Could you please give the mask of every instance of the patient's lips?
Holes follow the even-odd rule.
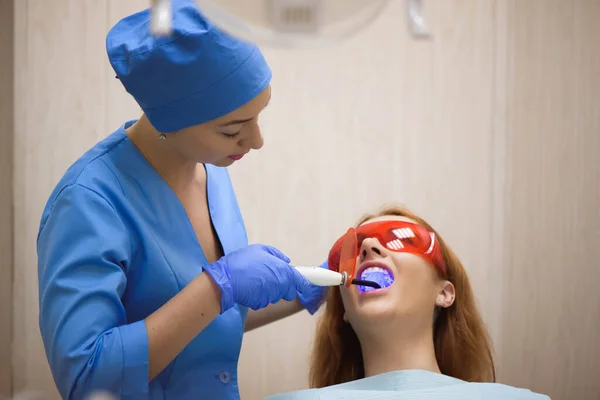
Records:
[[[381,289],[371,288],[373,287],[359,286],[358,288],[359,292],[367,292],[383,290],[389,287],[393,284],[394,280],[394,276],[388,268],[382,264],[377,264],[373,263],[368,265],[367,264],[363,265],[360,269],[360,276],[359,274],[361,280],[366,280],[378,283]]]

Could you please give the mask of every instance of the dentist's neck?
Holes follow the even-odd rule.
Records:
[[[399,370],[412,370],[417,369],[441,373],[436,359],[433,340],[432,326],[415,332],[404,332],[396,330],[380,329],[374,329],[370,334],[364,333],[360,336],[361,346],[365,371],[365,377],[368,377]]]
[[[127,129],[127,135],[133,143],[157,172],[177,192],[190,186],[190,184],[199,180],[203,185],[205,177],[204,168],[198,168],[198,163],[188,161],[168,143],[170,134],[167,134],[165,141],[159,140],[160,133],[155,130],[150,123],[144,114],[140,119]]]

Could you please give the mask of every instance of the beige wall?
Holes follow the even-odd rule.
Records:
[[[600,370],[600,350],[594,345],[600,328],[598,298],[592,286],[598,279],[596,240],[600,239],[598,159],[600,151],[599,47],[592,41],[600,35],[600,9],[596,0],[451,0],[426,2],[426,17],[434,35],[432,42],[414,42],[407,34],[403,3],[397,0],[375,25],[336,49],[297,51],[264,49],[274,71],[273,100],[262,118],[266,146],[231,169],[251,242],[267,242],[280,247],[301,265],[321,262],[334,238],[360,215],[390,201],[402,201],[436,226],[465,262],[498,351],[501,381],[549,393],[554,400],[599,398],[600,390],[595,371]],[[16,4],[15,172],[14,389],[35,388],[54,392],[38,331],[35,237],[44,202],[67,166],[91,145],[140,112],[115,79],[105,58],[104,37],[109,27],[120,18],[149,4],[144,0],[81,0],[76,2],[19,0]],[[242,399],[254,400],[276,392],[304,388],[314,319],[302,314],[246,335],[240,366]]]
[[[0,0],[0,344],[0,398],[10,395],[12,379],[11,357],[12,339],[12,283],[13,261],[13,228],[12,211],[13,189],[12,175],[13,145],[13,53],[14,40],[13,31],[13,0]]]
[[[600,281],[600,24],[600,2],[596,0],[527,0],[508,1],[508,36],[507,91],[508,105],[506,115],[507,149],[506,177],[508,200],[506,211],[507,249],[504,294],[502,376],[518,385],[524,385],[553,394],[553,399],[600,399],[600,341],[600,295],[596,287]]]

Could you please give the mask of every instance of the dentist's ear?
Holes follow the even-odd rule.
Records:
[[[440,285],[438,293],[436,300],[436,305],[443,308],[447,308],[451,306],[454,302],[455,298],[455,290],[454,286],[451,282],[447,281],[443,281]]]

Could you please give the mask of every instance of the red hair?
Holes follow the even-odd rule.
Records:
[[[379,213],[365,215],[358,221],[357,226],[372,218],[384,216],[399,216],[409,218],[436,235],[447,267],[447,273],[445,278],[455,286],[455,302],[449,307],[440,309],[434,324],[434,346],[437,362],[442,374],[470,382],[492,382],[496,380],[491,341],[486,328],[478,312],[468,277],[459,259],[432,227],[425,221],[404,208],[395,206],[382,209]],[[339,287],[330,288],[323,314],[318,323],[310,367],[309,380],[311,388],[320,388],[364,378],[364,369],[361,348],[358,338],[351,326],[343,321],[344,310]]]

